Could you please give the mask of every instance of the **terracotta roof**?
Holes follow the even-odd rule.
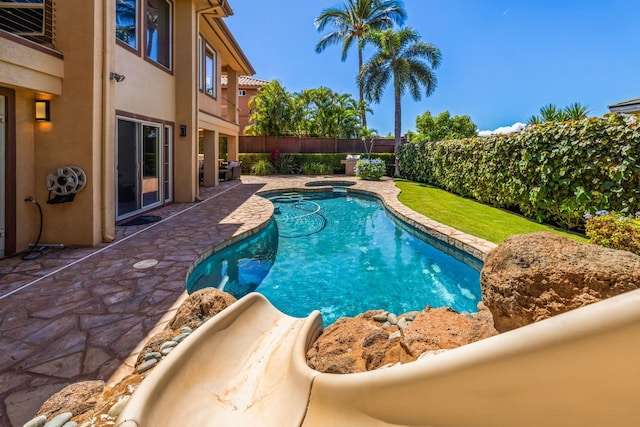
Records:
[[[269,81],[264,80],[246,76],[239,76],[238,81],[238,88],[249,87],[255,87],[259,88],[270,83]],[[227,86],[227,75],[222,75],[221,82],[222,86]]]

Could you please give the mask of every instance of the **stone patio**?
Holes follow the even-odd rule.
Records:
[[[343,176],[317,177],[294,176],[266,177],[243,176],[241,181],[228,181],[215,188],[201,188],[201,202],[172,205],[155,210],[153,214],[163,217],[161,221],[141,226],[117,227],[116,241],[91,248],[48,249],[36,260],[24,261],[17,257],[0,261],[0,367],[0,426],[20,426],[32,417],[47,398],[70,383],[94,379],[115,383],[130,372],[146,338],[162,329],[186,296],[184,285],[187,271],[196,258],[223,242],[239,240],[259,230],[273,214],[272,203],[254,194],[258,191],[302,188],[306,182],[326,180],[351,180],[356,183],[350,190],[379,195],[387,207],[408,223],[481,259],[495,245],[437,223],[408,209],[397,200],[398,190],[392,180],[365,181]],[[134,264],[149,260],[140,267]]]

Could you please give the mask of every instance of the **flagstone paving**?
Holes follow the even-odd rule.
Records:
[[[131,372],[138,354],[147,338],[162,329],[185,297],[185,280],[188,269],[201,254],[228,240],[235,241],[259,230],[273,214],[272,203],[254,194],[258,191],[302,188],[307,181],[351,180],[357,183],[349,189],[380,195],[387,207],[408,222],[436,237],[462,249],[481,259],[494,245],[437,223],[412,211],[397,201],[398,190],[392,180],[363,181],[348,177],[307,177],[297,176],[263,177],[243,176],[241,181],[224,182],[218,187],[201,189],[201,202],[178,203],[155,210],[152,214],[162,216],[162,221],[138,226],[117,226],[116,241],[91,248],[48,249],[37,260],[23,261],[18,257],[0,260],[0,427],[20,426],[32,417],[47,398],[69,384],[84,380],[101,379],[113,384]],[[145,260],[141,269],[133,266]]]

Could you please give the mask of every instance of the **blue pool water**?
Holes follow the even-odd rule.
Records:
[[[426,242],[429,238],[390,218],[381,203],[374,198],[349,195],[345,189],[336,188],[333,192],[265,193],[275,206],[275,219],[264,230],[252,237],[226,248],[206,259],[194,269],[188,280],[187,289],[190,293],[205,287],[217,287],[239,298],[252,291],[263,293],[278,309],[292,316],[305,317],[316,309],[321,311],[325,326],[344,316],[352,317],[367,310],[384,309],[397,314],[422,310],[427,306],[449,306],[458,311],[476,312],[481,296],[479,280],[479,261],[436,240],[430,243],[440,246],[446,253]]]

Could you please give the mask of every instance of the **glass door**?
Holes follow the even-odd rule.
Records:
[[[164,159],[169,149],[163,141],[164,131],[162,125],[123,119],[117,119],[117,163],[116,167],[117,177],[117,219],[122,219],[153,207],[161,205],[167,196],[167,189],[171,184],[167,181],[171,178],[166,171],[170,170],[169,159]]]
[[[5,248],[5,205],[6,207],[5,198],[5,187],[6,183],[5,179],[6,169],[6,164],[5,155],[6,157],[5,140],[6,131],[5,122],[5,103],[6,99],[4,96],[0,96],[0,257],[4,256]]]
[[[117,163],[116,167],[117,181],[116,198],[117,196],[117,217],[121,218],[140,209],[138,181],[137,179],[138,173],[136,126],[135,122],[124,120],[118,120],[117,125]]]
[[[160,133],[161,129],[157,126],[143,125],[142,128],[143,133],[142,156],[142,207],[148,207],[157,204],[161,201],[160,194],[160,158],[161,154],[160,137]]]

